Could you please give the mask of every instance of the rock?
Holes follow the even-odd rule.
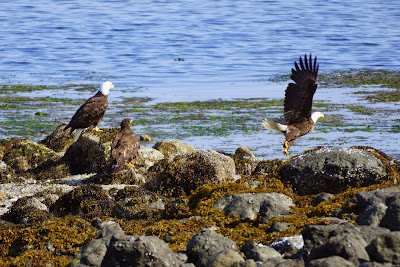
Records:
[[[106,150],[104,145],[100,143],[100,138],[95,135],[82,135],[79,139],[68,148],[63,157],[64,161],[68,162],[71,174],[76,174],[95,173],[101,171],[102,167],[106,165]]]
[[[388,204],[388,209],[387,207],[386,212],[382,219],[381,224],[381,226],[386,227],[392,231],[400,231],[400,195],[396,197],[393,197],[387,200]]]
[[[323,192],[323,193],[318,194],[314,196],[311,205],[312,203],[312,206],[316,207],[318,205],[322,202],[330,199],[334,197],[334,195],[332,194]]]
[[[107,221],[99,224],[100,233],[99,237],[91,241],[79,251],[75,258],[70,265],[72,267],[95,266],[101,266],[103,259],[107,252],[111,239],[118,239],[124,237],[125,234],[118,223],[111,221]]]
[[[355,230],[359,231],[358,232],[368,244],[372,242],[372,240],[381,235],[385,234],[390,233],[390,230],[386,228],[382,227],[366,226],[360,225],[356,227],[355,226]]]
[[[276,160],[270,160],[260,161],[257,165],[252,174],[253,175],[266,175],[270,177],[280,177],[280,168],[283,164],[284,163],[283,161],[279,159],[274,159]]]
[[[282,168],[282,177],[284,181],[289,181],[297,192],[301,194],[317,194],[322,192],[335,193],[343,192],[351,187],[355,187],[368,186],[386,178],[387,174],[386,168],[380,160],[365,150],[352,148],[324,148],[304,154],[292,160]]]
[[[127,235],[119,238],[112,238],[103,260],[101,266],[130,266],[145,267],[150,265],[153,266],[195,266],[191,264],[186,264],[184,254],[179,255],[171,250],[166,243],[155,236],[129,236]]]
[[[137,157],[133,160],[132,161],[132,165],[133,163],[135,167],[135,171],[140,174],[145,175],[149,169],[150,167],[164,159],[164,155],[159,151],[155,149],[147,147],[141,146],[138,152],[138,153]]]
[[[256,262],[254,260],[250,259],[248,260],[247,260],[243,262],[236,262],[232,264],[232,267],[256,267],[258,266]]]
[[[172,159],[176,156],[190,152],[192,152],[196,150],[195,148],[189,145],[184,144],[178,141],[168,140],[166,141],[160,141],[156,143],[153,147],[155,149],[161,152],[165,157],[166,158],[171,160]]]
[[[64,130],[67,125],[67,123],[62,123],[64,124],[59,125],[55,130],[43,139],[40,143],[53,150],[57,152],[65,152],[69,146],[73,143],[73,136],[69,134],[69,130],[65,131]]]
[[[356,193],[356,197],[358,208],[362,210],[367,208],[368,206],[379,203],[382,203],[386,205],[387,200],[390,198],[400,198],[400,187],[390,187],[388,188],[380,189],[369,191],[363,191]]]
[[[157,195],[156,193],[148,191],[141,187],[126,187],[126,188],[119,190],[115,196],[116,204],[113,208],[112,215],[118,218],[122,218],[130,220],[135,219],[146,219],[154,217],[160,217],[162,213],[165,209],[165,204],[164,204],[167,200],[163,197]]]
[[[229,249],[227,249],[215,255],[211,260],[210,259],[206,265],[208,267],[231,267],[233,264],[241,262],[245,262],[244,258],[236,251]]]
[[[146,134],[143,134],[139,136],[140,140],[140,141],[145,142],[150,142],[154,139],[152,137]]]
[[[194,263],[197,267],[202,266],[206,266],[207,262],[213,258],[214,256],[227,249],[237,251],[237,247],[235,242],[230,239],[225,237],[210,230],[202,230],[196,233],[187,244],[187,253],[190,262]]]
[[[307,266],[312,267],[352,267],[357,266],[352,263],[352,262],[345,259],[339,256],[333,256],[329,257],[318,259],[313,260],[309,262],[308,262]]]
[[[188,195],[195,189],[207,183],[225,183],[234,181],[235,171],[234,161],[229,157],[217,152],[210,150],[195,150],[197,151],[190,152],[176,156],[170,161],[165,159],[151,168],[149,171],[154,173],[155,178],[145,185],[150,190],[157,191],[168,196],[178,197],[184,194]]]
[[[232,216],[237,215],[242,221],[247,219],[252,220],[256,219],[257,215],[259,214],[264,217],[267,221],[273,218],[278,217],[289,214],[290,208],[293,204],[292,198],[280,193],[244,193],[240,194],[228,195],[220,198],[215,201],[214,208],[221,209],[225,211],[227,215]]]
[[[36,224],[54,217],[51,213],[49,213],[46,205],[40,202],[37,198],[33,197],[24,197],[19,199],[13,204],[11,208],[8,212],[1,216],[1,219],[18,224]]]
[[[362,225],[379,226],[382,219],[386,213],[387,207],[385,204],[381,203],[377,203],[369,206],[361,213],[357,219],[357,224]]]
[[[384,262],[390,262],[394,264],[400,264],[400,231],[396,231],[381,235],[375,238],[366,248],[371,258],[371,260],[383,263]]]
[[[286,222],[276,222],[271,225],[271,226],[268,230],[269,233],[278,232],[284,231],[285,230],[289,228],[290,228],[291,224]]]
[[[297,235],[299,236],[295,236],[283,237],[274,242],[270,244],[270,247],[275,249],[277,251],[282,254],[286,252],[302,249],[304,245],[304,241],[302,235]]]
[[[265,262],[273,258],[282,258],[282,256],[279,252],[274,249],[269,247],[262,244],[257,243],[253,241],[249,241],[240,247],[240,251],[242,251],[245,255],[247,259],[253,259],[254,261],[258,261]]]
[[[370,257],[365,248],[368,244],[366,239],[374,235],[374,231],[377,235],[381,232],[375,227],[364,226],[362,227],[356,227],[349,223],[344,223],[337,225],[308,225],[302,232],[305,244],[303,249],[306,261],[309,261],[314,259],[335,256],[339,256],[358,264],[359,261],[369,261]]]
[[[236,169],[236,173],[239,175],[251,175],[257,165],[261,160],[255,156],[254,155],[250,150],[248,147],[242,146],[237,149],[236,150],[234,155],[233,156],[235,163]]]
[[[265,262],[261,262],[263,263],[257,262],[257,267],[304,267],[305,265],[304,260],[300,259],[292,260],[286,260],[282,258],[273,258]]]
[[[108,194],[102,187],[97,185],[92,184],[90,185],[78,185],[75,189],[60,197],[55,203],[51,210],[53,212],[60,216],[64,216],[70,214],[74,215],[78,215],[84,218],[93,218],[105,216],[109,216],[115,203]]]

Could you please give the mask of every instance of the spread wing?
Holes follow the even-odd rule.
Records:
[[[312,106],[313,96],[317,88],[316,82],[319,65],[316,57],[312,61],[312,56],[310,55],[308,60],[306,54],[304,57],[304,64],[301,56],[299,60],[300,67],[295,61],[295,69],[292,69],[292,73],[291,78],[295,83],[289,83],[285,93],[284,110],[284,115],[285,121],[289,124],[295,124],[310,118],[311,114]]]
[[[107,96],[102,94],[99,91],[96,95],[90,98],[79,108],[71,119],[70,123],[68,124],[66,128],[72,128],[71,130],[82,128],[87,128],[93,125],[97,125],[103,118],[105,114],[108,105]]]
[[[125,162],[136,157],[140,146],[139,140],[137,136],[130,130],[127,131],[122,131],[117,134],[112,143],[111,148],[111,159],[110,157],[111,165],[111,172],[117,172],[123,169],[125,166]]]

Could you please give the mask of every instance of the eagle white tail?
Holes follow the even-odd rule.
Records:
[[[281,124],[274,121],[270,119],[266,118],[265,118],[262,123],[262,124],[266,129],[273,130],[277,131],[284,132],[286,131],[288,126],[286,125]]]
[[[76,129],[76,130],[74,134],[74,143],[78,140],[84,129],[84,128],[80,129]]]

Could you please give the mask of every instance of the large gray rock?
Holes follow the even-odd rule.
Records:
[[[197,267],[201,266],[205,266],[212,258],[221,252],[225,250],[230,250],[237,251],[237,246],[235,242],[228,238],[216,233],[211,230],[206,229],[198,232],[191,238],[187,245],[187,253],[190,262],[194,263]]]
[[[391,230],[394,231],[400,231],[400,198],[391,198],[388,202],[388,207],[386,211],[385,215],[382,219],[381,224],[381,226],[386,227]]]
[[[240,249],[245,255],[247,259],[253,259],[254,261],[258,261],[265,262],[273,258],[282,258],[282,256],[279,252],[274,249],[269,247],[262,244],[257,243],[253,241],[249,241],[240,247]]]
[[[233,159],[227,156],[212,150],[198,150],[175,156],[172,160],[165,159],[151,168],[149,171],[153,173],[155,177],[145,186],[151,190],[155,190],[169,196],[179,197],[183,194],[190,194],[193,190],[202,185],[209,183],[225,183],[234,181],[235,175],[235,165]]]
[[[236,251],[229,249],[227,249],[223,251],[214,256],[213,258],[209,260],[206,266],[209,267],[230,267],[234,264],[236,263],[245,262],[244,258]]]
[[[273,218],[278,217],[289,214],[291,206],[293,206],[293,202],[291,198],[283,194],[279,193],[245,193],[241,194],[228,195],[217,199],[214,205],[214,208],[221,209],[225,211],[229,216],[237,215],[242,221],[247,219],[252,220],[256,219],[257,215],[259,214],[264,217],[267,221]]]
[[[309,262],[307,266],[310,267],[350,267],[357,266],[350,261],[349,261],[339,256],[333,256],[325,258],[317,259],[316,259]]]
[[[380,160],[371,154],[362,149],[350,148],[324,148],[310,152],[293,159],[282,168],[282,177],[285,181],[289,181],[299,194],[315,194],[323,192],[334,193],[342,192],[351,187],[367,186],[375,183],[387,177],[387,173],[386,168]]]
[[[116,238],[116,239],[124,237],[125,234],[118,223],[111,221],[106,221],[99,225],[100,230],[100,234],[98,238],[94,239],[81,249],[69,266],[74,267],[97,266],[101,266],[103,259],[107,252],[110,243],[112,238]]]
[[[361,229],[356,227],[349,223],[344,223],[337,225],[308,225],[302,232],[304,240],[304,245],[305,259],[308,261],[315,259],[333,256],[339,256],[356,263],[358,260],[369,261],[370,259],[368,254],[365,248],[368,244],[361,233]]]
[[[168,246],[169,245],[155,236],[127,236],[127,235],[119,239],[113,238],[110,243],[106,255],[105,255],[101,265],[105,267],[110,266],[116,266],[127,267],[134,266],[138,267],[157,266],[175,267],[184,266],[195,266],[191,264],[186,264],[187,257],[183,254],[174,253]]]
[[[377,237],[368,245],[367,250],[372,260],[379,262],[390,262],[394,264],[400,264],[400,231],[396,231],[394,232],[388,233]]]

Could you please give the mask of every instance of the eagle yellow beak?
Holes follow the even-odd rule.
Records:
[[[324,114],[321,113],[321,117],[324,118],[325,118]]]
[[[111,88],[114,89],[114,85],[112,84],[111,83]]]

